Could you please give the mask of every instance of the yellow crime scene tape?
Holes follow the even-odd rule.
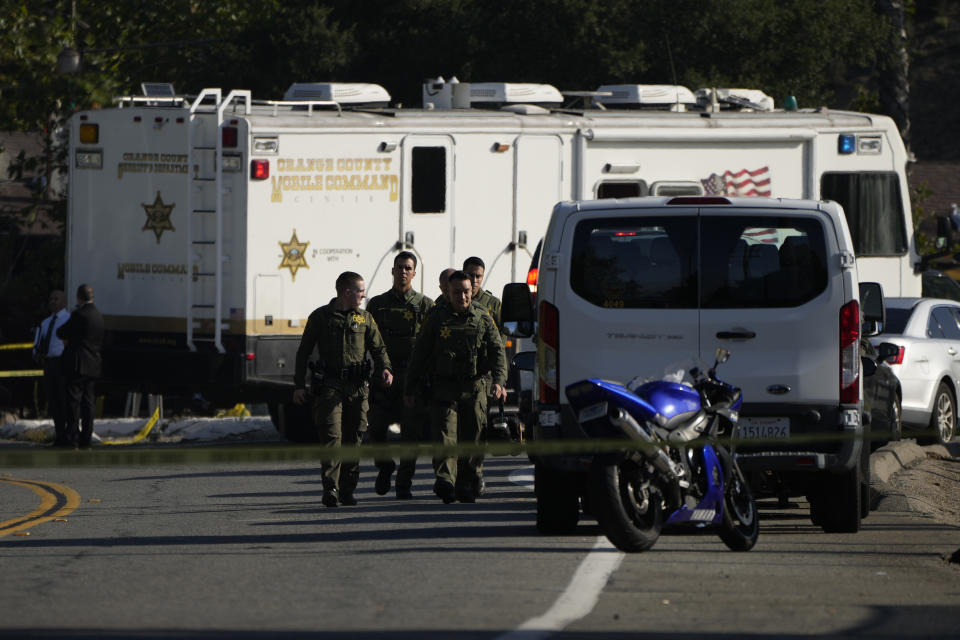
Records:
[[[124,438],[118,438],[101,441],[105,445],[121,445],[134,444],[143,441],[149,434],[159,420],[160,414],[160,410],[158,405],[151,417],[138,433],[132,437]]]
[[[200,445],[176,443],[150,443],[146,446],[108,447],[99,446],[85,451],[27,448],[0,449],[0,467],[103,466],[131,466],[177,464],[319,462],[329,460],[370,460],[380,458],[432,458],[481,456],[552,456],[563,455],[590,456],[627,450],[641,450],[657,447],[642,442],[616,438],[612,439],[575,439],[514,442],[500,441],[446,445],[439,443],[415,444],[368,444],[335,448],[319,444],[260,443],[253,445],[222,444]],[[847,433],[797,435],[788,438],[736,441],[737,448],[750,447],[751,452],[759,450],[775,455],[817,455],[796,446],[807,443],[834,444],[863,437]],[[104,444],[134,444],[145,439],[152,426],[149,422],[134,438]],[[707,440],[699,439],[684,444],[688,447],[706,444]],[[709,442],[731,445],[730,439]]]
[[[0,378],[36,377],[42,377],[43,373],[43,369],[29,369],[27,370],[0,370]],[[0,344],[0,351],[26,350],[33,348],[33,343],[10,343],[6,344]]]

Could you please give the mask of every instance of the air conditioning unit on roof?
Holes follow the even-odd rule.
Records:
[[[380,85],[367,83],[293,83],[284,94],[284,100],[291,101],[304,101],[308,100],[325,101],[333,101],[343,105],[387,106],[391,98],[390,94]]]
[[[693,93],[688,88],[678,85],[654,85],[625,84],[621,85],[603,85],[597,89],[597,93],[610,95],[599,95],[594,99],[605,106],[611,106],[629,108],[660,108],[693,105],[697,105],[697,100]]]
[[[492,82],[488,83],[470,83],[470,99],[472,104],[482,103],[513,104],[519,103],[540,104],[554,104],[558,106],[562,104],[563,98],[560,92],[554,87],[548,84],[516,83]]]
[[[461,83],[454,77],[447,81],[442,76],[425,82],[423,86],[423,97],[424,107],[430,109],[441,109],[483,107],[488,108],[524,104],[547,106],[560,106],[563,102],[563,96],[556,88],[549,84],[495,82],[479,83]]]

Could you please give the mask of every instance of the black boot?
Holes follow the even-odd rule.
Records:
[[[322,498],[322,502],[327,508],[337,507],[339,497],[338,492],[336,488],[324,489]]]
[[[378,473],[375,483],[375,491],[377,495],[385,495],[390,491],[393,469],[389,467],[381,467]]]
[[[435,482],[433,490],[435,494],[443,500],[444,504],[448,504],[453,503],[456,499],[456,491],[454,485],[448,481],[438,478]]]

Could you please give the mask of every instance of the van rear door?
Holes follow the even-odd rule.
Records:
[[[791,209],[746,209],[741,212],[709,207],[701,209],[701,359],[710,361],[717,347],[724,347],[732,354],[729,363],[724,366],[723,377],[743,390],[746,417],[756,413],[785,418],[831,407],[834,412],[839,404],[839,311],[844,303],[844,289],[835,233],[828,217],[816,211]],[[790,420],[764,422],[770,428],[753,435],[788,436]],[[752,420],[743,422],[747,436],[751,435]]]
[[[667,364],[698,356],[699,348],[699,312],[697,308],[697,213],[695,208],[672,208],[668,210],[648,208],[626,209],[595,209],[570,216],[564,226],[559,254],[570,262],[558,264],[555,304],[559,310],[558,364],[561,390],[572,382],[589,377],[600,377],[625,382],[638,375],[659,377]]]

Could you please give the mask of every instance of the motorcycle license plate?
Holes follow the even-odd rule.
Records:
[[[740,439],[790,438],[790,422],[789,418],[783,417],[741,417],[738,424]]]
[[[578,421],[582,423],[585,422],[603,417],[607,414],[607,402],[601,402],[596,404],[588,406],[580,410],[578,417]]]

